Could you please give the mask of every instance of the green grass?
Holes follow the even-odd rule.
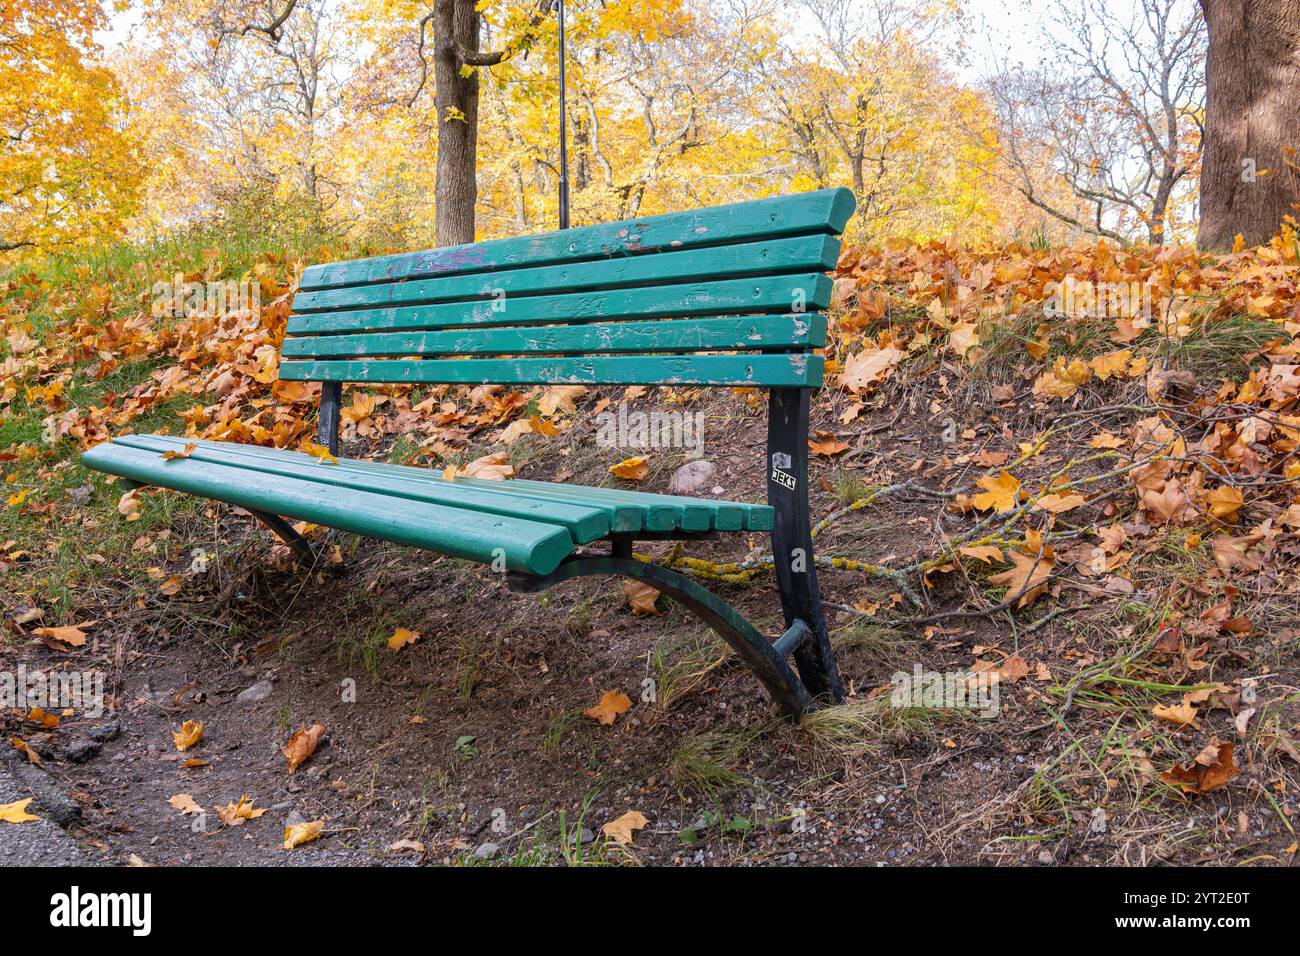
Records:
[[[695,790],[714,798],[724,792],[746,786],[750,780],[739,770],[745,753],[758,735],[755,731],[746,730],[708,732],[694,737],[680,746],[672,757],[670,768],[673,778],[682,790]]]

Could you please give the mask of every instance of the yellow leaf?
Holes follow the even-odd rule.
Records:
[[[616,819],[605,824],[602,828],[602,833],[622,845],[627,846],[632,844],[634,831],[644,828],[649,822],[645,816],[637,811],[628,811]]]
[[[636,457],[626,459],[608,468],[611,474],[624,479],[639,482],[649,475],[648,459],[644,457]]]
[[[0,822],[13,823],[18,824],[40,820],[41,818],[27,813],[26,808],[31,803],[33,798],[27,798],[16,802],[7,804],[0,804]]]
[[[1211,506],[1210,510],[1213,516],[1226,521],[1233,520],[1244,503],[1243,493],[1238,489],[1227,485],[1216,488],[1207,495],[1207,499]]]
[[[999,512],[1011,511],[1018,505],[1021,482],[1004,469],[998,476],[985,476],[976,481],[976,485],[986,490],[973,496],[973,505],[980,510],[995,509]]]
[[[402,627],[397,627],[392,635],[388,640],[388,647],[392,650],[397,651],[408,645],[413,643],[421,637],[420,633],[412,631]]]
[[[177,750],[183,752],[190,749],[200,741],[203,735],[203,723],[199,721],[184,721],[180,732],[173,732],[175,746]]]
[[[1124,349],[1092,358],[1089,363],[1092,370],[1101,381],[1114,377],[1125,377],[1130,362],[1133,357],[1132,350]]]
[[[288,850],[318,839],[322,834],[324,827],[324,820],[319,820],[286,826],[282,848]]]
[[[293,734],[282,750],[288,762],[288,772],[291,774],[315,752],[325,731],[324,725],[318,722],[308,728],[303,726]]]
[[[329,451],[328,447],[310,441],[306,441],[301,447],[301,451],[317,459],[324,464],[338,465],[336,457]]]
[[[1152,714],[1156,717],[1182,727],[1190,726],[1194,728],[1200,728],[1195,707],[1191,703],[1184,702],[1176,705],[1170,705],[1158,704],[1152,707]]]
[[[593,718],[603,725],[613,725],[618,716],[630,709],[631,705],[630,699],[620,691],[614,690],[605,691],[597,705],[584,710],[584,715]]]
[[[24,489],[7,497],[9,507],[14,508],[20,507],[24,502],[30,493],[30,489]]]
[[[96,621],[88,621],[77,625],[53,627],[42,627],[34,629],[33,634],[66,644],[73,647],[82,647],[86,642],[87,636],[83,629],[92,625]]]
[[[225,807],[214,807],[222,823],[228,826],[241,826],[245,821],[258,818],[266,812],[265,808],[255,809],[249,795],[243,794],[237,803],[230,803]]]

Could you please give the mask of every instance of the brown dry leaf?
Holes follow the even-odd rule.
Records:
[[[865,391],[887,378],[893,368],[903,357],[903,352],[894,346],[887,346],[883,348],[868,348],[849,356],[846,360],[841,375],[841,385],[850,392],[859,393]]]
[[[1004,451],[998,451],[984,450],[972,457],[971,462],[978,467],[985,468],[1000,467],[1006,463],[1009,457],[1009,453]]]
[[[87,636],[84,629],[94,625],[98,621],[87,621],[76,625],[55,627],[42,627],[34,629],[32,633],[37,636],[62,643],[71,647],[80,647],[86,644]]]
[[[815,439],[809,439],[808,444],[809,449],[815,454],[827,457],[831,457],[842,453],[852,447],[847,443],[827,433],[818,432]]]
[[[1200,751],[1192,761],[1184,764],[1177,764],[1160,774],[1160,781],[1193,794],[1205,794],[1223,786],[1241,770],[1233,760],[1234,744],[1221,742],[1214,736],[1208,745]]]
[[[507,452],[499,452],[483,456],[458,469],[456,473],[459,477],[464,477],[491,480],[503,480],[514,476],[515,471]]]
[[[173,733],[176,750],[183,752],[192,748],[202,739],[204,726],[201,721],[187,721],[183,723],[181,730]]]
[[[644,480],[649,474],[648,459],[644,457],[635,457],[626,459],[609,467],[609,472],[617,477],[636,482]]]
[[[117,508],[118,512],[128,521],[134,521],[139,520],[141,504],[139,495],[141,489],[131,489],[120,496]]]
[[[629,710],[631,706],[631,701],[623,692],[615,690],[604,691],[599,703],[583,711],[584,715],[593,718],[603,725],[612,725],[621,714]]]
[[[1017,600],[1015,606],[1020,609],[1031,604],[1046,591],[1046,582],[1055,567],[1053,561],[1045,555],[1041,560],[1036,561],[1034,556],[1012,551],[1009,556],[1014,566],[1013,568],[989,577],[990,583],[1007,587],[1007,598],[1025,591]]]
[[[586,387],[578,385],[549,386],[539,399],[537,406],[540,414],[552,418],[558,414],[573,414],[576,410],[576,400],[587,392]]]
[[[170,450],[165,452],[160,456],[165,460],[172,460],[185,459],[189,458],[198,447],[197,443],[193,442],[187,442],[182,451]]]
[[[246,820],[256,819],[267,812],[265,808],[254,808],[253,802],[249,795],[245,794],[240,797],[238,803],[230,803],[225,807],[218,806],[214,808],[223,824],[230,826],[241,826]]]
[[[13,803],[5,804],[0,804],[0,822],[19,824],[42,819],[26,812],[26,808],[34,798],[27,798]]]
[[[1125,439],[1119,438],[1108,432],[1102,432],[1091,439],[1089,443],[1090,447],[1097,449],[1107,449],[1111,450],[1123,447],[1126,443]]]
[[[1000,683],[1015,684],[1029,674],[1030,670],[1028,664],[1020,654],[1013,654],[1001,662],[997,668]]]
[[[291,736],[282,751],[288,762],[288,772],[291,774],[315,752],[325,731],[324,725],[318,722],[309,727],[303,726]]]
[[[976,485],[986,490],[973,496],[974,507],[980,510],[994,509],[999,512],[1013,511],[1019,501],[1021,482],[1004,469],[998,476],[985,476],[976,481]]]
[[[285,827],[282,848],[288,850],[318,839],[322,834],[324,827],[324,820],[318,820],[299,824],[295,824]]]
[[[649,821],[644,815],[637,811],[628,811],[616,819],[605,824],[601,832],[624,847],[632,844],[634,832],[647,826]]]
[[[661,613],[657,606],[657,601],[660,596],[661,592],[649,585],[634,579],[626,579],[622,587],[629,606],[637,615],[657,615]]]
[[[412,852],[423,854],[426,852],[425,845],[419,841],[408,839],[403,839],[394,842],[387,847],[388,852]]]
[[[421,637],[420,632],[412,631],[402,627],[397,627],[388,640],[387,645],[392,650],[397,651],[413,643]]]
[[[43,762],[38,754],[20,737],[15,736],[10,738],[10,741],[13,746],[27,757],[29,763],[39,767],[43,766]]]
[[[994,560],[1002,561],[1006,558],[1001,548],[991,545],[976,545],[974,546],[963,546],[958,549],[959,554],[982,561],[987,564]]]
[[[184,815],[188,815],[192,813],[201,813],[202,809],[193,799],[191,795],[187,793],[180,793],[170,797],[168,801],[170,805]]]
[[[1048,494],[1040,497],[1034,502],[1034,507],[1055,514],[1060,514],[1080,507],[1086,503],[1086,498],[1076,493],[1067,493],[1065,494]]]
[[[173,597],[181,591],[184,583],[184,578],[180,575],[173,575],[163,582],[158,589],[158,593],[167,597]]]
[[[1177,479],[1172,478],[1165,482],[1160,490],[1152,489],[1143,490],[1141,498],[1143,505],[1152,516],[1161,522],[1166,524],[1177,521],[1188,521],[1196,514],[1188,496]]]
[[[1176,705],[1158,704],[1152,707],[1152,714],[1156,717],[1182,727],[1192,727],[1196,729],[1200,727],[1195,706],[1185,701]]]

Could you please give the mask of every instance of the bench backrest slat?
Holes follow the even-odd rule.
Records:
[[[716,354],[657,355],[608,355],[562,358],[508,358],[413,360],[309,360],[281,363],[281,378],[292,380],[391,383],[530,384],[632,385],[649,383],[688,386],[754,386],[816,388],[822,384],[822,358],[802,351],[785,354],[736,355]]]
[[[648,217],[640,219],[348,262],[310,266],[304,271],[299,284],[303,291],[359,284],[378,283],[605,258],[742,241],[754,241],[820,232],[837,235],[842,232],[855,205],[849,190],[833,189]]]
[[[818,387],[824,360],[811,351],[825,345],[825,323],[818,313],[829,305],[831,284],[825,273],[836,265],[840,232],[853,208],[852,194],[845,190],[822,191],[538,235],[306,269],[288,326],[280,372],[284,379],[361,382],[654,384]]]
[[[820,314],[793,314],[700,318],[689,322],[669,320],[487,328],[317,336],[285,340],[282,354],[287,358],[368,358],[414,356],[545,354],[581,354],[815,348],[825,346],[826,318]]]
[[[633,288],[519,297],[506,303],[496,299],[491,300],[302,314],[289,317],[287,333],[304,336],[371,331],[440,329],[447,328],[581,322],[634,318],[642,319],[787,312],[799,307],[814,313],[829,307],[833,281],[823,273],[696,282]]]

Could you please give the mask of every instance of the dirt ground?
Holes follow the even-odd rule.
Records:
[[[209,566],[172,599],[123,587],[105,598],[93,640],[70,657],[33,642],[6,645],[4,666],[102,668],[110,675],[113,713],[44,730],[6,712],[1,730],[24,738],[80,812],[67,828],[91,858],[115,863],[282,865],[552,864],[779,865],[1294,863],[1297,764],[1267,728],[1294,728],[1299,720],[1295,571],[1267,572],[1235,586],[1235,610],[1254,624],[1246,635],[1191,627],[1226,588],[1193,561],[1154,549],[1128,586],[1079,575],[1058,579],[1042,599],[1016,613],[975,614],[982,586],[963,568],[931,575],[923,609],[911,607],[888,579],[824,568],[820,575],[851,705],[802,726],[776,720],[758,682],[703,626],[664,599],[660,616],[633,615],[617,579],[580,579],[539,595],[513,594],[490,568],[331,532],[343,561],[295,571],[269,534],[235,509],[211,504],[181,516],[170,532],[167,572],[188,566],[202,548]],[[999,406],[929,382],[892,390],[852,424],[835,424],[840,410],[828,393],[814,414],[852,447],[812,462],[815,520],[840,509],[859,485],[916,479],[949,487],[981,473],[959,460],[985,449],[1012,449],[1047,421],[1026,403]],[[817,539],[818,553],[900,567],[970,520],[903,494],[838,519]],[[959,670],[1017,656],[1030,672],[1000,685],[1000,711],[994,720],[939,710],[892,717],[877,704],[896,670]],[[762,501],[764,410],[730,395],[704,398],[706,455],[725,498]],[[608,484],[608,456],[582,424],[562,440],[537,444],[520,477]],[[1192,797],[1160,782],[1158,772],[1193,757],[1212,737],[1234,742],[1241,771],[1223,788]],[[1163,686],[1184,687],[1210,680],[1237,690],[1183,729],[1150,717]],[[751,586],[713,585],[770,634],[779,630],[779,604],[770,574]],[[318,721],[327,729],[318,751],[292,775],[280,750],[293,730]],[[689,550],[693,557],[737,561],[766,541],[738,533]],[[634,701],[613,726],[602,726],[581,712],[614,688]],[[1149,647],[1173,614],[1202,666],[1187,670],[1188,655]],[[324,837],[290,851],[280,847],[286,822],[324,820]],[[647,818],[628,848],[604,837],[601,827],[631,810]],[[681,453],[655,452],[644,490],[666,490]],[[247,795],[265,815],[225,827],[214,811]],[[182,755],[171,738],[184,721],[203,721],[203,741]],[[1242,678],[1257,678],[1255,712],[1239,734]],[[385,643],[397,626],[420,632],[417,642],[395,653]],[[382,454],[383,439],[345,445],[349,456]],[[206,812],[182,814],[168,800],[186,793]],[[1085,512],[1069,516],[1082,528],[1100,519]],[[650,677],[657,700],[640,699]],[[662,555],[667,543],[637,549]]]

